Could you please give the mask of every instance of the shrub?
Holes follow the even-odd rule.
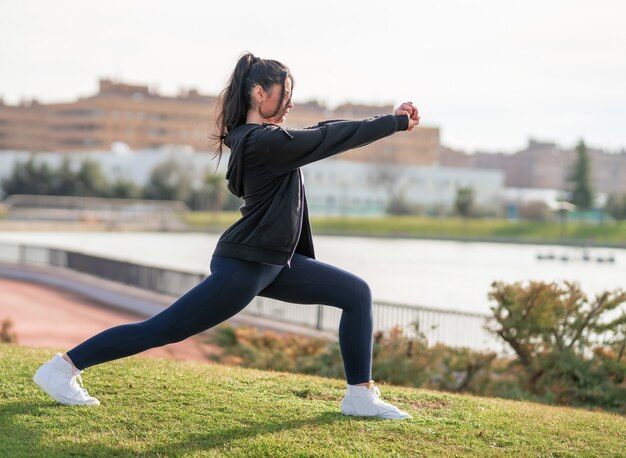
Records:
[[[553,216],[549,206],[545,202],[536,200],[521,204],[519,207],[519,215],[521,219],[532,221],[543,222],[551,220]]]
[[[235,363],[247,367],[269,370],[296,372],[334,377],[343,375],[340,353],[327,340],[319,338],[312,338],[291,334],[281,334],[271,331],[263,331],[250,327],[240,327],[234,328],[227,325],[221,325],[216,328],[214,334],[209,337],[210,341],[219,345],[224,348],[224,354],[211,356],[218,361],[228,363]]]
[[[0,342],[9,343],[17,343],[17,334],[13,332],[12,333],[13,321],[8,318],[0,322]]]
[[[603,292],[590,302],[575,283],[567,282],[563,285],[538,282],[506,284],[494,281],[489,297],[497,302],[484,326],[508,343],[515,352],[514,358],[498,358],[496,353],[474,351],[468,348],[454,348],[438,343],[430,347],[417,322],[409,335],[398,327],[375,332],[373,346],[373,377],[375,381],[407,386],[550,403],[600,408],[626,413],[626,314],[610,319],[605,317],[626,301],[626,291]],[[339,344],[334,342],[243,327],[235,328],[221,324],[209,339],[224,348],[223,354],[212,357],[217,361],[268,370],[299,372],[341,378],[345,377]]]
[[[485,372],[496,355],[492,353],[483,354],[466,349],[457,349],[439,345],[428,349],[424,335],[418,332],[417,337],[409,337],[397,326],[386,332],[376,332],[374,336],[373,355],[373,376],[375,380],[399,385],[430,388],[451,391],[468,391],[486,394]],[[223,354],[211,356],[216,361],[267,370],[278,370],[341,378],[345,376],[339,344],[318,338],[312,338],[259,330],[247,327],[233,328],[227,325],[220,325],[208,340],[224,348]]]
[[[596,405],[626,412],[626,359],[623,354],[626,341],[626,314],[610,319],[605,318],[626,301],[626,291],[602,292],[591,302],[574,281],[562,284],[537,282],[506,284],[494,281],[489,297],[497,302],[491,309],[495,313],[486,327],[509,344],[517,356],[516,365],[518,369],[520,386],[524,391],[547,400],[559,403],[585,406]]]

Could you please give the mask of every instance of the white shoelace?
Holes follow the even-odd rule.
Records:
[[[368,394],[368,395],[373,402],[375,404],[387,407],[395,410],[398,409],[394,406],[385,402],[380,399],[380,391],[377,385],[372,385],[372,388],[367,390]]]
[[[82,371],[73,371],[72,373],[73,377],[71,383],[76,386],[74,387],[79,390],[79,392],[82,396],[87,397],[89,396],[87,390],[85,390],[83,384],[81,375]],[[77,380],[78,380],[80,384],[80,389],[76,381]]]

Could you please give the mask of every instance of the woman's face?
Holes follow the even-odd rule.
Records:
[[[281,102],[281,84],[278,83],[273,85],[271,92],[267,94],[266,100],[260,105],[259,109],[262,114],[266,116],[276,112],[277,108]],[[285,81],[285,94],[284,99],[276,117],[275,118],[267,119],[266,122],[277,124],[285,121],[288,110],[294,106],[291,100],[292,94],[292,84],[291,80],[288,76]]]

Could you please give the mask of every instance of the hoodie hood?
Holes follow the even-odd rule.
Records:
[[[238,197],[243,197],[243,176],[245,152],[245,146],[247,137],[255,130],[264,126],[256,124],[245,124],[237,127],[226,136],[224,143],[230,150],[230,155],[228,163],[227,171],[225,176],[228,181],[227,187],[231,193]]]
[[[245,153],[245,148],[247,137],[254,131],[267,125],[273,125],[277,127],[289,137],[293,139],[292,135],[280,126],[268,123],[261,124],[242,124],[231,131],[224,140],[224,144],[230,149],[230,154],[227,171],[225,176],[228,181],[227,187],[231,193],[240,198],[242,197],[244,192],[243,185],[243,177]]]

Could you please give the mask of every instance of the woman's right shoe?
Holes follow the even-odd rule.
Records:
[[[82,387],[82,379],[80,375],[83,371],[75,368],[67,361],[63,358],[61,353],[57,353],[54,357],[40,367],[33,376],[33,381],[55,400],[61,404],[94,406],[100,404],[99,400],[93,397],[89,396],[88,392]],[[80,387],[77,381],[77,377],[80,382]]]
[[[412,418],[411,415],[403,411],[392,405],[380,400],[380,389],[371,382],[366,386],[352,385],[348,384],[346,393],[341,404],[341,412],[346,415],[358,416],[375,417],[397,420]]]

